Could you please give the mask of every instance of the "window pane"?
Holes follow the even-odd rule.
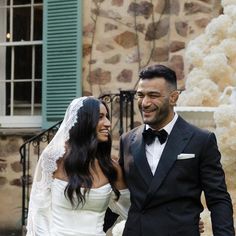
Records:
[[[42,46],[40,45],[36,45],[35,48],[35,78],[38,79],[42,79]]]
[[[14,62],[15,68],[14,75],[15,79],[31,79],[32,75],[32,46],[16,46],[15,49],[15,64]]]
[[[19,8],[14,8],[13,11],[13,41],[26,41],[30,40],[30,7],[21,7]]]
[[[1,5],[1,6],[5,6],[10,5],[10,0],[4,0],[2,1],[3,0],[0,1]]]
[[[14,87],[14,103],[16,104],[20,104],[24,103],[25,104],[30,104],[31,102],[31,82],[15,82]]]
[[[42,3],[44,1],[42,0],[34,0],[34,3]]]
[[[10,33],[10,10],[8,7],[7,12],[7,18],[6,25],[7,23],[6,32],[6,40],[8,43],[11,39],[12,35]]]
[[[33,39],[36,40],[42,40],[42,18],[43,20],[42,16],[43,14],[42,10],[43,10],[42,6],[36,6],[34,9],[34,34]]]
[[[6,83],[6,115],[10,115],[10,108],[11,94],[11,86],[10,88],[11,84],[10,83]]]
[[[20,5],[23,4],[21,5],[26,4],[30,4],[31,2],[31,0],[13,0],[13,4],[16,5]]]
[[[11,78],[11,57],[12,47],[6,47],[6,80],[10,80]]]
[[[14,115],[40,115],[41,113],[41,82],[35,82],[35,84],[33,84],[33,87],[31,82],[16,82],[14,86]],[[32,114],[32,109],[31,104],[32,106],[31,100],[31,96],[32,86],[34,89],[34,99],[33,112]]]
[[[37,103],[41,104],[42,98],[41,99],[42,84],[41,82],[35,82],[35,96],[34,100],[35,98],[35,103]]]
[[[31,111],[31,82],[16,82],[14,85],[14,115],[30,115]]]

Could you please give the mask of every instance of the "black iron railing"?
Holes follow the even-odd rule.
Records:
[[[112,128],[112,132],[116,132],[116,131],[118,127],[119,135],[120,135],[125,132],[126,132],[134,127],[134,105],[135,91],[133,90],[121,90],[120,93],[112,94],[105,94],[99,97],[101,99],[106,102],[110,109]]]
[[[32,181],[32,177],[33,175],[31,166],[33,157],[38,159],[41,153],[44,148],[51,140],[60,126],[62,121],[60,121],[50,128],[33,137],[28,140],[21,146],[19,152],[20,152],[22,167],[23,165],[22,182],[22,227],[26,224],[30,192],[30,188]],[[131,90],[126,91],[120,91],[120,93],[114,94],[105,94],[99,97],[106,102],[110,110],[112,126],[112,135],[115,135],[115,131],[120,135],[124,132],[128,131],[134,127],[134,101],[135,91]]]

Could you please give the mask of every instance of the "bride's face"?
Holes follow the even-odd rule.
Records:
[[[97,134],[97,138],[99,142],[104,142],[108,141],[109,133],[111,125],[111,123],[109,119],[107,117],[108,113],[106,107],[102,104],[100,104],[100,109],[99,120],[96,129]]]

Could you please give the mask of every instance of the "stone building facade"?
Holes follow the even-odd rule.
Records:
[[[171,66],[176,72],[178,77],[180,89],[184,87],[184,75],[187,68],[184,64],[184,50],[189,41],[194,38],[202,32],[209,21],[220,13],[221,9],[220,1],[214,0],[191,1],[187,0],[182,1],[176,0],[135,1],[113,0],[111,1],[88,1],[84,10],[83,21],[84,19],[83,38],[83,90],[84,94],[89,94],[98,95],[109,92],[116,92],[120,89],[135,89],[137,83],[138,71],[145,66],[155,63],[161,63]]]
[[[188,69],[188,65],[184,58],[185,48],[189,41],[201,33],[210,20],[221,13],[221,9],[220,0],[157,0],[147,1],[103,0],[85,0],[83,4],[83,59],[83,86],[82,90],[84,95],[90,95],[99,96],[106,93],[116,93],[120,90],[132,90],[136,88],[138,75],[138,71],[145,66],[155,63],[161,63],[170,66],[176,71],[178,78],[178,86],[180,90],[184,88],[185,75]],[[22,168],[20,161],[19,148],[25,140],[40,132],[40,128],[34,130],[16,129],[0,129],[0,213],[0,235],[7,231],[9,235],[16,235],[9,232],[15,232],[21,228],[21,182]],[[114,155],[117,155],[117,145],[118,136],[115,137]],[[140,123],[140,118],[137,114],[135,121]],[[34,159],[32,166],[34,166],[37,157],[33,157]]]

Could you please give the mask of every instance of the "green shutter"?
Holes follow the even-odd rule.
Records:
[[[42,111],[43,119],[43,128],[48,128],[63,118],[67,106],[73,98],[81,96],[81,67],[82,56],[81,52],[82,42],[82,31],[81,14],[82,0],[44,0],[44,9],[43,56],[43,93],[42,103],[43,107]]]

